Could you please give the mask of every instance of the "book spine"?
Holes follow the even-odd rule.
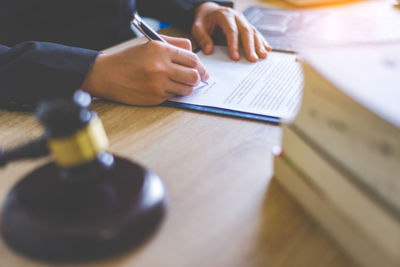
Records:
[[[387,210],[376,202],[373,197],[354,184],[348,176],[333,159],[329,158],[329,155],[320,152],[312,140],[306,138],[301,131],[293,126],[282,125],[283,133],[282,143],[284,155],[301,171],[308,177],[310,182],[338,209],[339,209],[351,220],[358,225],[363,235],[368,236],[391,257],[400,259],[400,221]]]
[[[332,237],[344,250],[347,253],[363,266],[368,267],[384,266],[387,267],[398,267],[400,262],[391,258],[386,255],[359,232],[358,226],[349,221],[341,214],[340,210],[335,209],[325,197],[308,183],[308,179],[288,163],[285,157],[274,157],[274,166],[275,178],[299,203]]]

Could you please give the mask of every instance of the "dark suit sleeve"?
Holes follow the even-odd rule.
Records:
[[[0,107],[10,109],[24,109],[31,110],[37,105],[40,100],[61,96],[71,95],[73,91],[80,88],[87,74],[95,60],[99,52],[96,51],[43,42],[24,42],[11,48],[6,46],[0,45]]]
[[[216,2],[222,5],[226,6],[233,7],[233,2],[225,0],[216,1],[196,0],[137,0],[137,9],[139,13],[143,16],[147,16],[156,18],[162,21],[169,22],[181,28],[186,30],[190,30],[193,23],[194,11],[195,7],[201,3],[206,2]]]

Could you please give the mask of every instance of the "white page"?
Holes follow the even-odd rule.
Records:
[[[198,55],[210,75],[207,85],[200,84],[191,95],[182,97],[176,97],[169,100],[171,101],[206,106],[216,107],[239,111],[283,118],[290,118],[294,116],[298,110],[301,99],[303,80],[302,70],[300,65],[296,60],[296,55],[277,52],[270,52],[267,59],[252,63],[243,58],[237,62],[231,60],[226,47],[216,46],[212,55],[206,55],[200,51]]]

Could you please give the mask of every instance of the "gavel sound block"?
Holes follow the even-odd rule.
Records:
[[[44,102],[38,107],[37,116],[46,129],[43,137],[9,151],[0,153],[0,165],[4,165],[9,161],[27,158],[34,158],[50,154],[55,160],[35,170],[19,181],[7,195],[3,209],[1,231],[7,243],[13,248],[26,255],[41,259],[66,262],[88,260],[100,258],[120,252],[140,244],[148,238],[157,228],[165,214],[166,208],[166,190],[159,176],[153,172],[133,162],[106,152],[108,141],[101,123],[96,114],[88,110],[91,100],[89,94],[77,90],[72,99],[61,99]]]

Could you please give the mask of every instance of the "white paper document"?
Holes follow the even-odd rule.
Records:
[[[243,55],[241,60],[237,62],[230,59],[227,47],[216,46],[212,55],[206,55],[200,51],[198,55],[210,75],[207,85],[199,84],[191,95],[187,96],[171,98],[170,101],[219,108],[287,119],[286,118],[294,117],[300,105],[303,85],[303,76],[300,64],[296,60],[296,56],[292,54],[276,52],[270,52],[266,60],[260,60],[255,63],[248,62]]]

